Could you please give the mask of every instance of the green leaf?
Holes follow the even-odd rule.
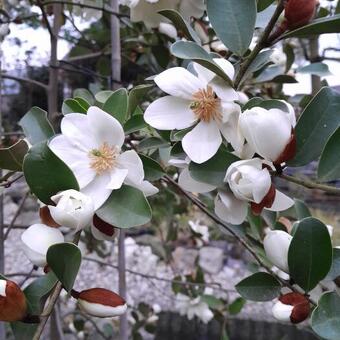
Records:
[[[123,185],[120,189],[114,190],[108,199],[100,209],[96,213],[100,218],[106,222],[119,228],[129,228],[146,224],[151,220],[152,214],[150,206],[147,200],[142,192],[130,186]]]
[[[171,47],[171,53],[175,56],[181,59],[188,60],[192,60],[196,62],[218,75],[228,83],[232,86],[232,81],[225,73],[222,68],[217,65],[210,54],[200,46],[193,42],[185,41],[179,41],[174,43]]]
[[[25,157],[23,165],[23,169],[26,180],[31,190],[37,197],[41,201],[46,204],[52,204],[50,197],[63,190],[72,189],[79,190],[79,186],[74,175],[64,162],[61,161],[48,147],[46,141],[33,146]]]
[[[97,93],[96,92],[95,99],[96,101],[101,104],[104,104],[114,92],[109,90],[104,90],[106,91],[101,91]]]
[[[19,141],[10,147],[6,148],[0,148],[0,168],[3,169],[14,171],[22,171],[22,165],[24,157],[27,153],[29,148],[28,147],[27,143],[23,140],[19,140]]]
[[[240,297],[236,299],[228,306],[229,313],[232,315],[235,315],[240,313],[246,303],[246,300]]]
[[[73,287],[76,278],[80,267],[82,257],[80,249],[76,245],[72,243],[58,243],[60,244],[55,244],[49,247],[46,257],[48,265],[66,290],[70,292]]]
[[[250,276],[238,283],[235,287],[237,291],[244,299],[254,301],[270,301],[279,296],[280,295],[281,285],[276,278],[269,274],[264,272],[259,272]]]
[[[329,67],[328,65],[321,62],[315,62],[317,63],[312,63],[306,66],[298,68],[296,71],[298,73],[306,74],[310,74],[322,77],[332,75],[332,74],[329,69]]]
[[[210,184],[215,186],[219,186],[223,185],[223,181],[225,177],[228,167],[234,162],[238,161],[240,159],[229,152],[224,148],[220,148],[216,154],[209,160],[205,163],[199,164],[192,162],[190,163],[189,168],[190,173],[193,178],[198,181]]]
[[[88,109],[89,109],[90,105],[87,101],[80,97],[75,97],[74,100],[76,100],[79,104],[80,105],[85,109],[86,109],[86,113]]]
[[[169,143],[162,139],[157,137],[150,137],[141,141],[138,146],[138,150],[141,151],[153,149],[157,149],[163,147],[169,146]]]
[[[162,10],[158,12],[158,13],[162,15],[168,19],[173,23],[177,30],[177,31],[181,31],[187,39],[195,42],[199,44],[201,43],[201,41],[199,37],[195,31],[186,20],[184,20],[180,13],[174,10],[166,9],[167,10]]]
[[[295,208],[298,220],[301,220],[305,218],[310,217],[312,216],[310,211],[306,204],[301,200],[297,199],[294,199],[295,203]]]
[[[214,309],[219,309],[224,307],[224,303],[218,298],[212,295],[211,295],[206,294],[201,296],[201,300],[207,304],[209,308]]]
[[[313,21],[309,24],[295,30],[288,32],[281,37],[281,39],[284,39],[292,37],[309,37],[314,35],[318,35],[328,33],[340,33],[340,14],[338,14],[333,16],[324,18],[317,19]]]
[[[267,110],[274,109],[279,109],[288,113],[289,113],[289,109],[285,102],[279,100],[273,99],[269,100],[264,100],[260,102],[257,106],[261,107]]]
[[[52,126],[47,118],[47,112],[37,107],[32,107],[24,116],[19,122],[19,124],[22,128],[27,138],[32,145],[46,140],[55,135],[55,133]]]
[[[275,0],[257,0],[257,11],[260,12],[264,10],[271,5],[274,1]]]
[[[129,92],[129,96],[128,101],[129,101],[128,105],[128,109],[129,115],[132,115],[135,111],[137,107],[143,100],[146,94],[154,85],[152,84],[143,84],[135,87]]]
[[[335,11],[335,14],[340,14],[340,0],[338,0]]]
[[[321,297],[318,304],[317,308],[313,311],[311,319],[311,324],[313,331],[323,339],[332,340],[339,340],[340,328],[340,296],[335,292],[325,292]]]
[[[74,99],[65,99],[62,105],[62,112],[64,115],[72,113],[82,113],[86,114],[87,110],[87,107],[82,105],[81,103]]]
[[[333,248],[333,256],[331,269],[327,275],[326,280],[334,280],[339,277],[340,277],[340,249],[338,248]]]
[[[328,139],[337,129],[340,125],[340,94],[329,88],[327,87],[321,89],[309,104],[308,104],[297,123],[295,130],[297,141],[297,152],[295,157],[292,161],[288,162],[289,166],[300,166],[305,165],[318,158],[320,155]]]
[[[326,144],[325,148],[323,149],[319,163],[318,170],[318,176],[319,180],[324,181],[328,181],[335,180],[340,178],[340,155],[339,151],[340,139],[340,129],[339,127],[329,139]]]
[[[112,115],[114,117],[122,124],[124,123],[127,117],[128,103],[128,94],[126,89],[122,88],[117,90],[113,93],[111,95],[105,102],[103,106],[103,110],[108,113]]]
[[[134,115],[124,124],[124,128],[125,134],[130,134],[138,131],[146,127],[147,125],[144,120],[144,118],[142,114],[136,114],[138,115]]]
[[[299,222],[289,248],[288,257],[289,272],[294,281],[307,292],[313,289],[328,273],[331,267],[332,261],[332,246],[330,236],[327,227],[320,221],[312,217],[308,217]]]
[[[160,166],[161,165],[151,158],[141,154],[139,155],[143,163],[143,167],[145,172],[145,179],[149,181],[154,181],[158,180],[163,177],[165,174],[164,169]]]
[[[255,27],[257,10],[256,5],[256,0],[207,0],[207,11],[211,24],[220,40],[234,53],[241,56],[246,52],[252,39]]]
[[[16,340],[20,340],[33,339],[35,333],[37,328],[37,324],[29,324],[21,322],[14,322],[10,323],[11,327],[14,337]]]
[[[77,97],[81,98],[91,105],[93,105],[95,101],[95,99],[92,93],[86,89],[84,88],[77,88],[79,89],[75,89],[73,93],[73,97]]]

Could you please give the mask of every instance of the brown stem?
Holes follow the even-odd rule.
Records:
[[[244,76],[252,63],[259,53],[266,45],[269,37],[276,23],[284,9],[284,0],[280,0],[274,13],[263,33],[258,42],[253,50],[249,55],[241,66],[239,70],[235,79],[234,85],[236,89],[239,89]]]
[[[45,84],[35,80],[26,78],[19,77],[7,74],[8,73],[1,73],[1,77],[4,79],[9,79],[14,80],[20,82],[31,84],[42,88],[46,91],[48,90],[48,85]]]

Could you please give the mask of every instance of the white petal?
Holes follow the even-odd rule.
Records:
[[[93,201],[95,210],[99,209],[105,202],[111,194],[112,190],[108,188],[108,184],[110,183],[111,179],[110,175],[109,173],[105,173],[103,174],[95,177],[93,181],[89,183],[86,187],[81,190],[82,193],[91,197]]]
[[[185,99],[180,98],[171,96],[166,96],[158,99],[149,105],[145,112],[144,116],[144,120],[150,125],[155,128],[161,130],[172,130],[176,129],[179,130],[187,128],[193,125],[197,119],[196,118],[194,112],[190,108],[190,101]]]
[[[143,164],[140,158],[137,153],[133,150],[131,150],[123,153],[119,156],[118,163],[119,168],[129,170],[125,179],[125,183],[128,185],[141,184],[144,178],[144,173]]]
[[[75,176],[77,180],[80,187],[81,188],[85,187],[87,184],[93,180],[96,174],[94,170],[90,168],[89,163],[89,158],[86,152],[83,151],[78,148],[66,137],[62,135],[60,135],[53,138],[49,143],[49,148],[71,169]]]
[[[288,209],[294,205],[294,201],[289,197],[281,192],[277,190],[276,189],[276,193],[274,202],[271,208],[265,208],[266,210],[275,211],[284,211]]]
[[[96,317],[107,318],[111,318],[117,316],[119,316],[125,313],[127,309],[127,305],[126,304],[115,307],[94,303],[89,302],[82,299],[78,299],[78,305],[81,310],[88,314]]]
[[[206,193],[211,191],[215,189],[217,187],[201,182],[197,181],[191,177],[188,167],[184,169],[183,169],[179,176],[178,183],[184,190],[195,193]]]
[[[200,164],[208,160],[213,157],[216,153],[222,142],[222,138],[219,130],[217,124],[213,121],[208,123],[201,121],[195,126],[193,130],[186,134],[182,141],[182,145],[185,152],[189,157],[193,161]]]
[[[116,146],[120,147],[124,144],[125,135],[122,126],[117,119],[97,107],[93,106],[88,109],[87,115],[88,117],[88,122],[93,135],[99,148],[103,143],[107,143],[111,146]]]
[[[193,94],[197,92],[201,89],[206,88],[207,84],[203,82],[198,78],[184,68],[180,67],[175,67],[167,70],[163,72],[156,76],[154,80],[159,88],[168,94],[177,97],[189,100],[192,100]]]
[[[281,301],[277,301],[272,308],[272,311],[273,315],[277,320],[285,322],[289,322],[291,321],[290,317],[294,308],[292,305],[283,304]]]
[[[120,189],[127,177],[130,170],[126,169],[115,168],[110,171],[110,180],[108,184],[107,185],[107,189],[113,190]]]
[[[240,98],[239,97],[236,91],[228,84],[221,78],[214,78],[214,79],[211,83],[210,81],[210,85],[219,98],[223,101],[229,102],[236,101]]]
[[[215,63],[217,63],[223,70],[228,76],[231,80],[233,80],[235,72],[234,66],[227,60],[223,58],[214,58]]]
[[[153,185],[148,181],[143,181],[139,184],[133,184],[132,186],[139,190],[143,192],[146,197],[148,197],[157,194],[159,191],[159,189]]]
[[[61,130],[62,134],[66,136],[71,142],[84,152],[88,152],[92,149],[97,147],[97,141],[93,137],[91,129],[89,125],[87,115],[78,113],[70,113],[63,118],[61,122]]]
[[[215,200],[215,212],[217,216],[225,222],[230,223],[234,225],[239,225],[243,223],[246,218],[247,214],[248,204],[244,201],[238,200],[233,194],[224,192],[219,192]]]

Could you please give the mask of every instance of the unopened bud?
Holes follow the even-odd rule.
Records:
[[[287,26],[289,30],[295,29],[303,26],[309,23],[314,16],[316,8],[318,1],[316,0],[289,0],[286,5],[285,10],[285,17],[287,22]]]
[[[101,241],[106,240],[110,241],[116,238],[119,234],[119,229],[106,222],[101,219],[95,214],[93,218],[91,226],[91,230],[92,234],[96,239]]]
[[[0,321],[11,322],[19,321],[25,318],[27,312],[27,308],[26,299],[24,294],[20,288],[15,282],[7,280],[0,280]]]
[[[307,298],[301,294],[297,293],[289,293],[280,297],[278,302],[273,306],[272,311],[273,315],[277,320],[286,322],[299,323],[305,320],[309,317],[310,311],[310,306],[309,302]]]
[[[127,309],[127,305],[124,299],[115,293],[109,290],[101,288],[95,288],[91,289],[85,290],[79,293],[73,290],[71,293],[72,296],[78,300],[78,305],[81,310],[86,313],[92,316],[104,318],[110,318],[114,317],[119,316],[125,313]]]

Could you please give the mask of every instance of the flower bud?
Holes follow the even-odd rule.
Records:
[[[296,151],[296,141],[290,117],[290,114],[278,109],[273,109],[267,110],[260,107],[253,107],[240,115],[239,124],[241,132],[253,150],[259,155],[275,164],[280,164],[294,158]]]
[[[267,257],[271,262],[273,264],[280,269],[289,274],[288,259],[288,252],[292,237],[291,235],[283,231],[279,230],[271,230],[265,237],[263,242],[265,251]]]
[[[176,39],[178,35],[176,29],[172,24],[166,23],[161,22],[159,25],[159,29],[158,27],[160,33],[164,34],[173,39]]]
[[[42,267],[46,266],[46,255],[49,247],[55,244],[64,242],[64,237],[60,230],[55,228],[49,227],[43,224],[34,224],[24,231],[21,238],[23,245],[23,249],[28,259],[35,265]]]
[[[288,29],[292,30],[303,26],[309,23],[314,16],[315,12],[318,2],[317,0],[289,0],[285,7],[285,17],[287,24]]]
[[[86,313],[92,316],[104,318],[110,318],[121,315],[125,313],[127,309],[127,305],[124,299],[115,293],[106,289],[100,288],[94,288],[92,289],[85,290],[79,293],[75,291],[72,291],[71,295],[78,300],[78,305],[81,310]]]
[[[307,298],[301,294],[297,293],[289,293],[280,297],[278,302],[273,306],[272,311],[273,315],[277,320],[286,322],[299,323],[307,319],[310,313],[310,306],[309,302]]]
[[[106,222],[101,219],[95,214],[93,218],[91,226],[91,230],[92,234],[96,239],[101,241],[106,240],[110,241],[116,238],[119,234],[119,229]]]
[[[52,218],[52,217],[48,206],[42,206],[39,211],[40,218],[42,223],[50,227],[57,228],[61,226]]]
[[[55,221],[61,225],[74,229],[78,231],[90,225],[94,212],[94,205],[92,199],[82,193],[75,190],[66,190],[52,197],[51,196],[51,200],[56,203],[56,206],[49,206],[50,213],[52,217]]]
[[[24,294],[20,288],[15,282],[7,280],[0,280],[0,321],[11,322],[19,321],[25,318],[27,312],[27,308],[26,299]]]

